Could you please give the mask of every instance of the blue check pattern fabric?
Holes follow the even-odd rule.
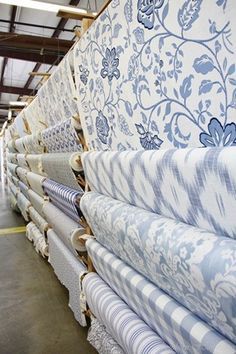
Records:
[[[223,337],[216,331],[169,296],[143,276],[109,251],[98,242],[90,238],[86,243],[89,256],[92,258],[94,266],[100,276],[130,307],[141,318],[156,332],[179,354],[203,354],[207,353],[218,354],[224,353],[231,354],[235,353],[236,349],[235,345]]]
[[[82,161],[87,181],[91,189],[100,193],[159,214],[168,217],[226,236],[236,239],[236,147],[225,147],[227,148],[179,149],[151,151],[101,152],[87,152],[82,155]]]
[[[88,192],[81,197],[80,207],[95,236],[100,243],[150,280],[160,288],[231,340],[236,344],[236,314],[234,310],[236,306],[236,241],[230,238],[220,236],[183,223],[177,220],[170,219],[93,192]]]
[[[173,354],[174,352],[164,341],[143,322],[111,288],[95,273],[88,273],[83,280],[82,284],[88,304],[94,315],[98,318],[100,322],[104,324],[113,337],[126,353],[133,354]]]
[[[77,221],[81,218],[82,214],[79,207],[79,200],[83,194],[82,192],[78,191],[49,179],[46,179],[43,183],[43,187],[45,192],[49,197],[52,203],[67,215],[75,221]]]

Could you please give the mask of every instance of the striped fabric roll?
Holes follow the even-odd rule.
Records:
[[[83,287],[86,297],[89,306],[94,315],[98,318],[100,322],[104,324],[112,336],[123,349],[128,354],[173,354],[174,352],[167,344],[140,319],[116,294],[96,273],[88,273],[83,280]]]
[[[179,354],[185,353],[186,354],[221,354],[223,353],[232,354],[236,353],[236,346],[225,338],[215,330],[173,299],[143,276],[101,245],[98,241],[90,239],[86,243],[87,251],[93,262],[94,266],[97,272],[130,307],[134,311]]]
[[[78,222],[78,221],[82,215],[82,214],[78,206],[79,200],[83,193],[82,188],[81,191],[75,190],[64,185],[49,179],[47,179],[43,181],[43,187],[45,192],[49,197],[52,203],[65,213],[67,215],[74,220]]]

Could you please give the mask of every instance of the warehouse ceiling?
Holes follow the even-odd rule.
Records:
[[[25,8],[18,6],[13,6],[0,4],[0,126],[6,117],[8,112],[6,107],[10,101],[16,101],[20,99],[20,96],[29,95],[35,95],[41,76],[30,76],[29,73],[34,71],[43,72],[52,72],[54,67],[58,64],[67,51],[75,37],[74,30],[75,27],[80,27],[80,21],[70,19],[60,18],[55,14],[51,12],[42,11]],[[105,0],[49,0],[51,1],[40,0],[44,2],[56,3],[62,5],[70,5],[95,11],[99,10]],[[45,43],[42,48],[42,41]],[[15,36],[19,34],[23,36]]]

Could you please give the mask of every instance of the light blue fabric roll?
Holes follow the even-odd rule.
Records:
[[[98,242],[90,238],[86,243],[88,253],[92,260],[96,270],[101,277],[130,307],[141,318],[171,346],[177,353],[194,354],[221,354],[223,353],[232,354],[236,352],[236,348],[234,344],[229,341],[216,331],[173,299],[120,259],[110,252]]]
[[[82,284],[89,307],[93,313],[106,327],[118,344],[122,347],[126,354],[173,354],[174,352],[167,344],[140,319],[114,292],[96,273],[88,273],[83,280]]]
[[[82,198],[80,204],[81,209],[98,241],[126,262],[153,282],[167,293],[211,325],[228,338],[236,343],[236,244],[235,240],[219,236],[183,223],[178,221],[172,220],[93,192],[88,192]]]
[[[174,218],[192,225],[203,228],[209,231],[216,232],[220,235],[228,236],[236,239],[236,147],[227,148],[179,149],[154,151],[98,152],[87,152],[82,155],[82,161],[87,181],[92,190],[170,218]]]

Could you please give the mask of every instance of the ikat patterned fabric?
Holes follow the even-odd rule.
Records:
[[[95,240],[89,239],[86,243],[87,250],[89,255],[93,261],[93,265],[100,276],[130,307],[143,320],[157,333],[162,337],[164,341],[172,347],[178,354],[220,354],[224,353],[231,354],[235,353],[236,349],[235,345],[229,341],[208,325],[161,290],[131,267],[121,260]]]
[[[103,150],[157,149],[214,146],[227,146],[236,144],[236,75],[235,68],[236,32],[235,20],[236,10],[234,0],[211,0],[207,1],[197,0],[157,0],[153,1],[145,0],[134,1],[130,0],[114,0],[75,46],[75,73],[80,116],[86,139],[90,149]]]
[[[99,276],[95,273],[88,273],[84,278],[82,283],[85,295],[90,309],[100,322],[106,326],[107,330],[127,354],[173,354],[174,352],[167,344],[140,319]]]
[[[236,238],[236,147],[227,147],[229,148],[175,149],[155,151],[123,152],[90,152],[82,154],[82,161],[87,181],[92,189],[100,193],[162,215],[176,219],[225,236]]]
[[[99,242],[135,269],[145,276],[168,294],[215,328],[236,344],[236,315],[234,309],[236,305],[236,244],[235,240],[217,235],[172,219],[167,218],[93,192],[83,194],[80,204],[81,209],[95,236]]]

